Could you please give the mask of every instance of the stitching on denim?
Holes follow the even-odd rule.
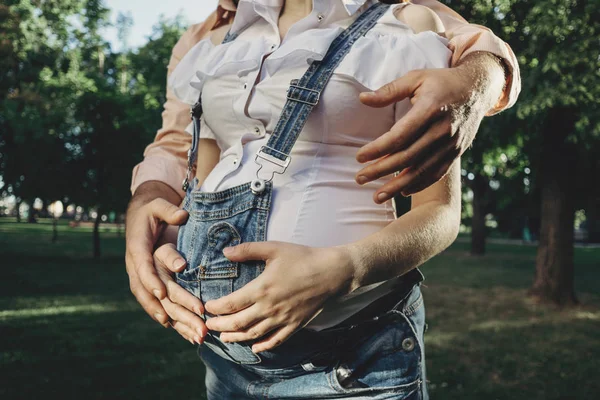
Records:
[[[234,278],[238,276],[238,271],[237,267],[221,267],[208,270],[201,266],[199,266],[198,280],[204,279],[205,280],[209,279],[230,278]],[[226,272],[220,272],[224,270]]]
[[[402,385],[382,387],[374,387],[347,389],[342,386],[337,379],[336,374],[336,370],[339,365],[339,363],[333,367],[331,372],[327,374],[327,380],[330,387],[338,393],[344,393],[353,395],[356,394],[367,394],[372,393],[387,392],[401,394],[407,396],[411,394],[416,390],[418,390],[422,382],[419,371],[419,377],[414,381]]]
[[[413,315],[420,307],[423,303],[424,301],[422,293],[420,293],[418,299],[416,300],[411,304],[405,308],[404,308],[402,312],[408,317]]]
[[[223,202],[237,196],[241,194],[251,194],[257,201],[261,201],[263,196],[255,194],[251,192],[251,183],[249,182],[221,191],[217,192],[208,192],[196,191],[192,192],[192,197],[195,202],[206,203],[216,203]],[[266,182],[267,186],[272,186],[271,182]]]
[[[195,219],[200,222],[229,218],[249,210],[255,209],[264,210],[264,207],[258,206],[252,201],[244,203],[232,208],[219,210],[215,211],[193,211],[189,214]]]

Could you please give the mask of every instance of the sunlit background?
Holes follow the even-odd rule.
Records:
[[[174,45],[190,24],[200,22],[216,7],[217,0],[1,0],[0,5],[0,399],[204,399],[204,369],[193,348],[171,330],[165,330],[148,317],[131,295],[124,263],[124,223],[132,171],[160,127],[166,88],[166,67]],[[421,267],[427,278],[423,286],[427,307],[427,369],[432,400],[596,400],[600,391],[600,204],[600,6],[599,0],[442,0],[469,20],[489,27],[514,48],[522,71],[523,89],[516,107],[484,120],[472,148],[462,157],[463,209],[460,234],[453,246]]]
[[[115,25],[119,14],[130,16],[133,22],[128,40],[128,45],[135,48],[139,47],[146,43],[147,39],[152,33],[153,28],[157,21],[157,15],[161,15],[165,18],[172,19],[179,16],[190,24],[201,22],[216,8],[217,0],[106,0],[104,4],[111,9],[111,15],[110,20]],[[121,43],[119,43],[117,28],[113,27],[105,30],[104,36],[115,48],[120,50]]]

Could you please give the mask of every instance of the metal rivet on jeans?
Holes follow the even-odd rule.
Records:
[[[261,193],[265,190],[266,186],[266,182],[260,179],[256,179],[251,182],[251,190],[255,195]]]
[[[336,368],[336,375],[338,379],[339,382],[342,383],[349,378],[352,374],[351,370],[344,363]]]
[[[402,349],[408,352],[412,351],[415,347],[415,342],[413,338],[409,337],[407,338],[405,338],[402,342]]]

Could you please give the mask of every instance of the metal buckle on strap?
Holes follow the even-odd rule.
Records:
[[[255,161],[259,168],[256,174],[257,178],[267,181],[271,181],[273,178],[275,173],[282,174],[285,172],[291,161],[291,157],[286,154],[279,151],[268,146],[261,146],[261,147],[256,154]],[[270,172],[270,176],[267,180],[260,177],[260,171],[262,170],[263,164],[260,160],[264,160],[269,162],[280,168],[279,170],[275,170]],[[268,148],[271,151],[282,155],[286,157],[284,161],[264,152],[264,150]]]
[[[320,99],[321,92],[317,90],[312,89],[301,86],[298,85],[298,80],[292,80],[288,89],[287,94],[287,99],[294,101],[299,102],[313,106],[315,106],[319,103]],[[297,97],[292,97],[290,94],[292,88],[296,89],[303,90],[316,94],[316,99],[313,101],[309,101],[303,100]],[[310,99],[310,95],[308,98]]]

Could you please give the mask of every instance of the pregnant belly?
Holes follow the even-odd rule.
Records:
[[[380,230],[393,220],[393,209],[390,202],[380,205],[374,203],[372,197],[375,190],[385,183],[389,177],[362,186],[357,184],[354,179],[356,173],[362,166],[355,159],[356,147],[345,146],[303,141],[298,141],[291,154],[292,160],[284,174],[273,174],[273,196],[267,224],[267,241],[281,241],[319,247],[340,245],[356,241]],[[206,191],[220,191],[255,180],[258,167],[254,161],[255,154],[263,143],[259,140],[246,143],[243,147],[243,156],[239,167],[224,174],[226,168],[218,165],[205,182],[201,190]],[[262,172],[274,170],[271,165],[266,164]],[[231,161],[226,158],[222,162],[226,164]]]

